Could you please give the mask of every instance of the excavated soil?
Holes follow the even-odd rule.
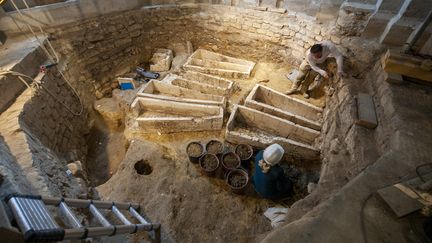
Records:
[[[201,165],[203,169],[207,171],[211,171],[215,170],[218,166],[219,165],[217,157],[216,157],[212,154],[207,154],[203,156],[202,159]]]
[[[139,161],[135,163],[134,167],[137,173],[141,175],[148,175],[152,173],[152,169],[148,162],[149,161],[140,160]]]
[[[223,145],[220,141],[212,140],[206,145],[206,147],[207,153],[212,154],[219,154],[223,152]]]
[[[223,156],[223,163],[227,169],[233,169],[237,168],[240,164],[240,162],[238,158],[235,154],[236,153],[229,152]]]
[[[203,151],[202,146],[199,144],[195,143],[191,143],[187,148],[187,154],[192,157],[200,157],[198,156],[202,155]]]
[[[86,168],[90,173],[88,173],[91,185],[97,186],[106,182],[117,170],[119,165],[124,157],[129,144],[122,131],[112,131],[106,128],[106,126],[98,119],[96,119],[95,126],[91,129],[87,139],[88,148]]]
[[[237,145],[235,153],[239,156],[241,160],[245,160],[249,159],[252,155],[253,154],[253,150],[248,146],[243,144]]]
[[[245,186],[247,182],[247,178],[243,174],[239,173],[231,173],[229,177],[228,178],[228,182],[232,187],[237,188],[241,188]]]

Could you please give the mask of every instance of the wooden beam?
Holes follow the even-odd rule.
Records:
[[[429,68],[422,67],[422,63],[424,67],[425,65],[423,64],[429,60],[423,58],[397,52],[393,50],[388,50],[386,54],[383,56],[381,61],[384,69],[387,72],[395,73],[425,81],[432,82],[432,70],[428,69]]]

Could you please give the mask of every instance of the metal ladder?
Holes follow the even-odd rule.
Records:
[[[61,198],[21,195],[11,195],[4,200],[10,208],[23,236],[24,241],[50,241],[77,240],[96,237],[135,233],[142,230],[144,231],[153,232],[153,240],[160,243],[160,224],[154,224],[149,222],[138,212],[140,207],[138,204],[108,202],[104,201]],[[89,227],[82,225],[70,208],[88,208],[91,213],[102,226],[97,227]],[[63,228],[59,226],[47,208],[46,205],[57,206],[65,225],[72,228]],[[100,209],[109,210],[124,224],[118,225],[113,225],[101,213]],[[127,210],[132,218],[134,218],[140,223],[136,224],[132,223],[120,210]]]

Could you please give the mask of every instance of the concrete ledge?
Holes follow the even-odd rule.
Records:
[[[219,77],[204,74],[193,72],[187,72],[181,76],[173,75],[169,75],[161,81],[163,82],[184,88],[197,91],[206,94],[217,95],[222,96],[226,96],[230,95],[232,88],[233,82]]]
[[[182,88],[181,87],[165,83],[156,80],[152,80],[141,87],[138,92],[137,95],[141,97],[153,98],[158,99],[170,101],[175,101],[195,104],[212,105],[222,106],[224,108],[226,105],[226,97],[200,93],[190,89]]]
[[[152,133],[156,132],[165,133],[191,131],[222,130],[224,110],[219,106],[209,105],[192,104],[186,103],[149,98],[137,97],[131,106],[131,108],[135,116],[133,124],[130,125],[132,130],[138,130],[143,133]]]
[[[320,116],[322,112],[322,109],[301,100],[290,97],[267,87],[260,85],[256,85],[247,97],[245,101],[245,106],[282,118],[297,124],[303,126],[319,131],[321,130]]]
[[[278,143],[286,149],[286,153],[291,154],[291,155],[313,160],[319,158],[320,151],[313,147],[312,144],[314,140],[319,134],[319,132],[309,128],[300,126],[275,116],[270,115],[244,106],[236,106],[231,115],[227,124],[226,136],[226,140],[233,143],[245,143],[256,147],[263,148],[273,143]]]
[[[13,38],[8,40],[6,44],[1,46],[0,53],[0,69],[6,71],[13,71],[22,73],[31,77],[35,77],[39,72],[39,66],[45,62],[46,58],[35,38]],[[15,76],[11,75],[7,75],[5,76],[0,76],[0,113],[6,110],[27,87]],[[45,38],[39,36],[40,40],[45,42]],[[27,82],[31,83],[31,80],[25,79]]]
[[[252,71],[256,63],[231,57],[201,49],[198,49],[189,57],[184,66],[186,70],[194,71],[222,76],[226,77],[235,78],[249,78]]]

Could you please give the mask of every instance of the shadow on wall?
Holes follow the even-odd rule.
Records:
[[[79,100],[74,94],[70,87],[58,72],[55,66],[47,72],[42,83],[43,88],[37,90],[37,93],[31,98],[30,102],[26,103],[20,116],[20,122],[24,124],[33,135],[38,138],[41,143],[52,150],[58,155],[64,155],[70,151],[75,150],[80,151],[79,157],[83,157],[87,149],[83,133],[84,134],[88,132],[88,116],[85,107],[81,115],[77,114],[81,107]],[[84,92],[82,90],[86,88],[85,84],[81,84],[77,89],[79,94]]]
[[[124,135],[124,124],[121,125],[116,129],[109,128],[100,115],[96,113],[94,125],[87,136],[87,142],[88,148],[86,162],[85,166],[88,172],[90,182],[92,186],[99,186],[109,180],[113,174],[115,174],[126,153],[129,146],[129,143]]]

